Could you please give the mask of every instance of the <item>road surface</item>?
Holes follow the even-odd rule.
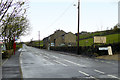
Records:
[[[50,51],[44,50],[31,47],[29,47],[25,45],[23,45],[23,48],[19,50],[21,50],[20,60],[21,66],[23,77],[24,78],[71,78],[73,79],[78,78],[82,78],[96,80],[103,80],[103,78],[110,80],[110,79],[115,80],[119,80],[118,75],[118,63],[117,61],[105,60],[95,59],[86,57],[78,56],[80,57],[73,56],[62,54],[58,53],[60,52]]]

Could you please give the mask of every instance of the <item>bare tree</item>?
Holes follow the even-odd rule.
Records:
[[[16,0],[17,1],[13,0],[1,0],[0,5],[0,25],[1,33],[0,37],[1,35],[3,39],[6,44],[9,43],[9,47],[12,41],[14,36],[17,36],[18,38],[22,35],[24,35],[27,31],[29,27],[29,23],[26,17],[26,11],[28,7],[27,3],[26,1]]]

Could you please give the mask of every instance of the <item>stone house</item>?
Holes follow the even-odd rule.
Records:
[[[70,32],[69,32],[65,34],[60,36],[57,38],[56,38],[55,42],[55,46],[66,46],[64,45],[69,46],[76,46],[76,35]]]
[[[49,48],[49,46],[55,46],[55,42],[56,38],[62,35],[66,34],[67,33],[62,30],[58,30],[54,32],[54,33],[47,37],[43,39],[43,47],[45,48]]]

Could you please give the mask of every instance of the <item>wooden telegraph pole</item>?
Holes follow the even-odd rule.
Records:
[[[78,55],[80,51],[79,50],[79,32],[80,20],[80,0],[78,0],[78,31],[77,38],[78,36],[77,45],[77,53]]]

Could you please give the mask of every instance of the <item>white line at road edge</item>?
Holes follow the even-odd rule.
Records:
[[[63,65],[63,66],[67,66],[67,65],[58,61],[54,60],[56,62]]]
[[[3,65],[8,61],[8,57],[2,64]]]
[[[106,74],[103,72],[95,69],[94,71],[102,74]]]
[[[20,70],[19,68],[21,74],[21,78],[23,78],[23,74],[21,64],[22,64],[22,60],[20,59],[22,55],[22,53],[20,53],[19,58],[19,66]]]

